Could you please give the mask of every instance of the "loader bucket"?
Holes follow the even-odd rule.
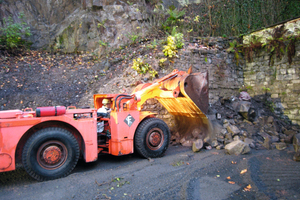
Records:
[[[206,116],[208,109],[208,104],[209,100],[208,95],[208,72],[200,73],[189,73],[181,74],[175,78],[163,82],[162,89],[173,90],[173,94],[174,98],[170,98],[158,97],[157,99],[168,111],[171,114],[175,117],[176,130],[180,135],[181,139],[189,140],[193,138],[202,139],[202,140],[208,136],[210,132],[210,125],[207,117]]]

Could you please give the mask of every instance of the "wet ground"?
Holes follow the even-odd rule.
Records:
[[[0,193],[1,199],[15,199],[19,198],[31,200],[36,199],[150,199],[197,199],[201,200],[212,199],[231,199],[235,200],[240,199],[300,199],[300,163],[292,161],[293,153],[293,149],[290,145],[287,149],[281,151],[277,150],[252,150],[250,154],[244,155],[225,155],[224,150],[203,150],[198,153],[193,153],[190,148],[179,146],[171,146],[164,157],[150,160],[144,159],[134,154],[120,157],[108,155],[100,155],[98,162],[90,163],[79,162],[72,174],[67,177],[55,180],[43,182],[38,182],[31,179],[20,167],[18,171],[4,173],[0,174]]]

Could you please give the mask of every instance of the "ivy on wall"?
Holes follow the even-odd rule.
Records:
[[[179,9],[178,9],[173,6],[166,8],[161,7],[157,2],[153,9],[154,14],[151,22],[152,24],[161,25],[162,31],[172,30],[172,27],[177,26],[179,32],[183,33],[188,36],[204,37],[205,36],[221,36],[225,37],[232,36],[238,36],[252,32],[256,30],[276,24],[294,18],[300,17],[300,0],[204,0],[200,2],[202,3],[187,5]]]
[[[276,58],[281,59],[285,54],[287,55],[289,64],[291,64],[292,60],[296,53],[295,48],[296,41],[300,41],[300,30],[294,35],[284,35],[289,30],[286,29],[284,23],[283,25],[275,27],[273,30],[268,32],[269,36],[267,40],[264,43],[262,38],[255,35],[252,35],[248,43],[244,44],[240,43],[236,40],[230,42],[230,46],[226,51],[234,53],[237,61],[239,60],[239,53],[243,53],[249,63],[252,61],[254,54],[260,52],[260,50],[266,50],[269,55],[269,64],[270,66],[274,64],[274,59]]]

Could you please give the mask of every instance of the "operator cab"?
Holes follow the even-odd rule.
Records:
[[[114,106],[113,99],[114,96],[105,95],[97,94],[98,95],[94,95],[94,99],[95,105],[94,105],[97,110],[97,126],[98,144],[106,150],[106,148],[105,148],[108,144],[108,142],[111,138],[111,133],[109,121],[110,117],[110,114],[113,109]]]

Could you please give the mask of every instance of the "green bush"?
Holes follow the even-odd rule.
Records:
[[[185,11],[183,10],[181,11],[177,9],[168,9],[167,11],[169,15],[169,16],[166,20],[162,25],[162,28],[167,31],[171,29],[171,27],[175,25],[178,21],[179,19],[185,15]]]
[[[181,33],[177,33],[174,35],[175,39],[175,44],[177,49],[181,49],[184,45],[183,34]]]
[[[170,57],[171,58],[175,56],[176,56],[177,50],[175,42],[175,37],[171,36],[168,36],[167,41],[167,45],[163,46],[163,52],[166,57]]]
[[[12,18],[13,17],[4,18],[3,21],[3,27],[0,28],[0,44],[4,46],[4,48],[10,50],[14,49],[21,48],[28,46],[30,44],[23,38],[28,37],[31,35],[30,30],[30,28],[24,20],[24,14],[22,13],[21,12],[18,18],[20,19],[21,23],[15,23]]]

